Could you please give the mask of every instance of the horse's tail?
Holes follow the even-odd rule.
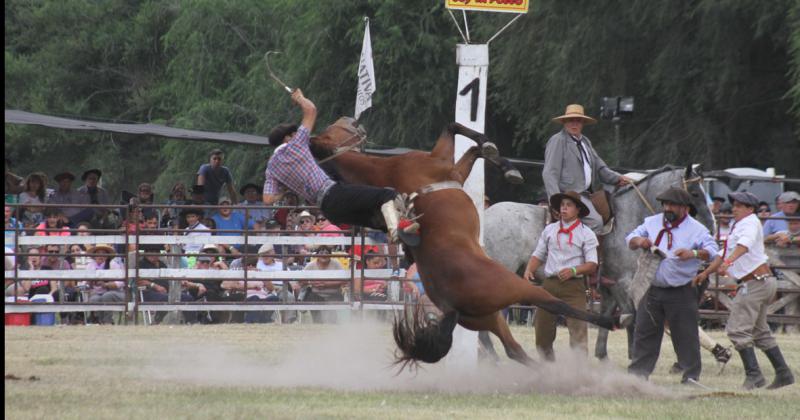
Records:
[[[411,365],[412,370],[417,366],[418,362],[435,363],[445,356],[451,348],[453,331],[458,321],[458,313],[455,311],[447,312],[442,319],[430,318],[426,315],[423,303],[417,303],[405,306],[402,316],[395,317],[393,328],[394,339],[398,347],[395,364],[401,365],[398,374],[407,366]]]

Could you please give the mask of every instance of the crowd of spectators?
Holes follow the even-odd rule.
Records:
[[[209,153],[209,162],[201,165],[187,197],[187,183],[177,182],[160,206],[151,182],[140,182],[136,195],[123,190],[118,201],[101,184],[103,174],[100,169],[85,170],[80,177],[83,185],[75,189],[73,184],[77,177],[69,171],[56,174],[50,186],[46,174],[38,172],[22,178],[12,173],[6,160],[6,189],[5,226],[6,270],[87,270],[159,269],[172,268],[206,270],[288,271],[347,270],[352,256],[359,260],[364,250],[346,245],[318,246],[311,242],[297,245],[240,243],[220,237],[262,236],[343,237],[350,226],[336,226],[293,194],[288,194],[277,210],[263,207],[260,186],[248,181],[238,191],[242,201],[237,201],[233,173],[223,165],[224,154],[218,149]],[[202,279],[180,280],[179,301],[184,302],[341,302],[360,297],[360,284],[352,290],[350,280],[297,279],[291,280],[231,280],[204,275]],[[5,280],[6,295],[29,299],[40,294],[49,294],[57,301],[76,302],[120,303],[135,298],[144,303],[169,301],[170,279],[137,277],[126,287],[124,270],[119,278],[64,280]],[[184,320],[191,323],[240,322],[272,322],[280,317],[282,322],[294,322],[298,316],[297,311],[283,311],[279,314],[269,311],[198,311],[184,313]],[[40,246],[17,246],[18,238],[24,236],[78,236],[117,235],[128,233],[128,244],[52,244]],[[389,245],[369,246],[367,268],[386,269],[391,264],[395,276],[400,276],[399,258],[388,260]],[[191,236],[190,243],[136,244],[137,235]],[[365,297],[371,301],[387,300],[385,280],[367,280],[365,284]],[[72,322],[114,323],[113,311],[97,311],[84,320],[81,316],[66,316]],[[323,315],[323,311],[311,311],[314,322],[334,322],[335,316]],[[108,207],[50,206],[54,204],[73,205],[100,204]],[[371,231],[371,237],[386,242],[385,234]],[[157,313],[155,322],[161,321],[165,313]]]

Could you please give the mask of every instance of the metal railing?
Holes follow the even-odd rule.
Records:
[[[245,229],[210,229],[202,232],[210,235],[187,236],[187,230],[173,228],[149,230],[139,225],[117,229],[88,229],[89,236],[46,236],[52,232],[63,232],[60,228],[28,229],[34,236],[22,236],[26,229],[6,229],[6,237],[13,230],[14,252],[5,254],[14,258],[35,256],[67,257],[71,253],[45,254],[21,251],[21,247],[55,245],[62,246],[76,244],[90,245],[105,244],[124,247],[124,252],[80,254],[84,257],[106,256],[110,259],[121,258],[125,264],[123,269],[89,270],[21,270],[18,260],[12,270],[5,270],[6,281],[13,281],[11,292],[15,296],[19,295],[20,282],[35,279],[58,282],[59,303],[6,302],[5,313],[33,313],[111,311],[122,312],[126,322],[129,314],[156,311],[254,311],[368,309],[401,309],[405,299],[401,291],[395,294],[396,299],[383,302],[362,302],[365,280],[378,280],[387,282],[387,289],[398,290],[392,283],[407,281],[397,275],[397,264],[391,269],[367,269],[365,264],[359,264],[353,251],[357,240],[363,250],[370,245],[388,245],[368,238],[363,230],[354,228],[341,231],[293,230],[256,231],[249,226],[251,210],[283,210],[298,211],[315,207],[178,205],[140,205],[140,209],[197,208],[218,210],[226,207],[244,213]],[[259,254],[251,251],[250,246],[267,244],[289,246],[303,245],[349,247],[350,253],[331,254],[331,258],[346,258],[348,268],[344,270],[291,271],[285,266],[283,271],[262,272],[247,270],[203,270],[195,268],[170,268],[148,269],[140,268],[140,259],[150,256],[177,259],[199,257],[199,253],[185,252],[178,247],[189,245],[206,245],[210,243],[234,246],[240,245],[243,252],[236,255],[243,262]],[[244,282],[243,300],[247,297],[248,284],[254,281],[283,280],[286,287],[291,282],[316,281],[347,282],[341,302],[226,302],[179,302],[180,291],[172,291],[182,280],[225,281],[236,280]],[[125,301],[117,304],[65,302],[64,283],[75,281],[124,281]],[[141,295],[134,292],[137,280],[170,280],[169,299],[167,303],[141,301]],[[70,207],[114,209],[127,207],[116,205],[44,205],[36,207]],[[169,245],[169,252],[142,252],[138,247],[151,244]],[[275,258],[318,258],[316,255],[291,253],[285,252],[273,254]],[[374,256],[393,260],[402,257],[402,251],[374,254]],[[361,286],[357,293],[353,292],[357,278]],[[20,204],[5,204],[19,209]],[[341,236],[318,236],[333,234]]]

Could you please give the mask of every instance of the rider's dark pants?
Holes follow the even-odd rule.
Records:
[[[381,205],[395,198],[397,192],[393,189],[362,185],[347,184],[339,182],[333,185],[325,195],[320,206],[322,212],[333,224],[345,224],[369,227],[375,229],[385,229],[385,224],[381,212]]]
[[[689,284],[681,287],[665,288],[651,286],[639,304],[636,315],[632,361],[628,368],[629,373],[647,377],[653,372],[659,356],[665,323],[669,325],[673,347],[677,355],[679,365],[683,368],[683,380],[691,379],[698,380],[701,372],[701,360],[698,327],[698,306],[697,289]]]

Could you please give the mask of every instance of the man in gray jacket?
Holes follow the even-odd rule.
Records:
[[[546,146],[544,169],[542,175],[548,197],[571,190],[579,192],[583,203],[589,208],[590,214],[580,220],[596,233],[602,232],[603,221],[589,198],[589,194],[602,189],[601,183],[622,185],[633,181],[628,178],[610,169],[593,148],[589,139],[582,134],[583,125],[597,123],[595,119],[585,115],[583,106],[576,104],[571,104],[566,107],[565,114],[557,117],[552,121],[563,124],[564,128],[549,139]]]

